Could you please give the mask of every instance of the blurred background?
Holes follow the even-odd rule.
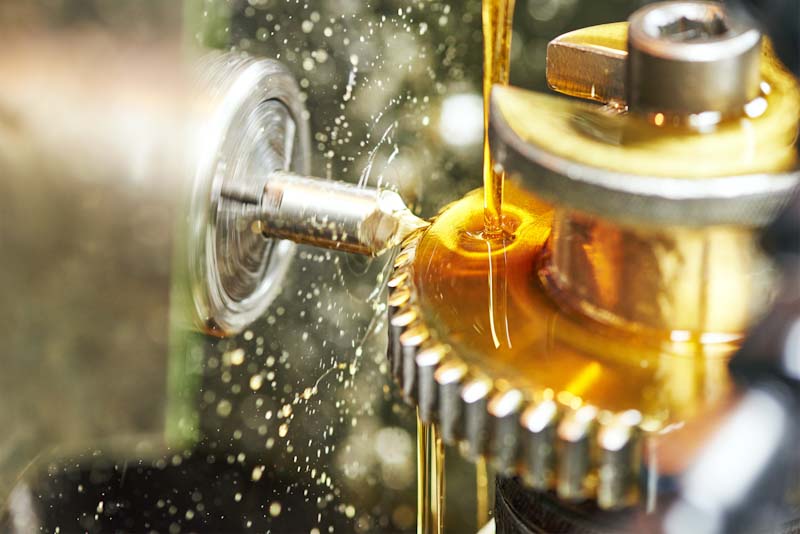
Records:
[[[312,171],[315,175],[397,190],[419,215],[427,217],[481,183],[481,2],[314,0],[5,0],[0,6],[4,52],[0,58],[0,499],[0,531],[137,531],[412,532],[415,528],[415,415],[396,392],[386,370],[385,290],[386,259],[373,261],[299,246],[283,289],[264,317],[235,339],[208,338],[186,326],[175,289],[182,274],[174,253],[181,235],[174,230],[185,190],[181,180],[192,163],[182,144],[196,126],[188,110],[193,65],[210,50],[238,50],[282,61],[297,78],[311,127]],[[544,91],[545,44],[558,34],[583,26],[621,20],[644,2],[625,0],[517,0],[512,53],[511,84]],[[457,532],[475,531],[475,469],[452,451],[447,457],[447,530]]]

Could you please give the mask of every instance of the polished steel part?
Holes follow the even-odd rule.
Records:
[[[735,117],[743,114],[745,105],[760,94],[760,81],[761,34],[757,29],[745,26],[731,18],[722,4],[715,2],[685,1],[672,1],[652,4],[638,10],[629,18],[626,101],[630,110],[647,113],[662,113],[670,115],[705,115],[712,123],[726,117]]]
[[[524,448],[523,452],[525,465],[523,472],[523,478],[528,485],[535,489],[546,490],[554,485],[556,460],[555,449],[556,439],[555,435],[559,414],[559,409],[555,401],[550,398],[537,403],[533,403],[523,412],[521,419]]]
[[[488,412],[489,400],[493,392],[493,382],[489,377],[474,373],[466,380],[461,389],[461,403],[464,420],[464,442],[466,446],[465,452],[470,459],[477,460],[479,456],[486,456],[491,448],[490,439],[492,437],[491,432],[490,420]]]
[[[627,23],[620,22],[579,29],[559,36],[548,43],[546,55],[546,75],[548,86],[555,91],[585,99],[606,103],[615,103],[624,107],[626,100],[627,34]]]
[[[639,495],[638,480],[640,451],[645,434],[640,413],[632,410],[618,414],[604,412],[591,405],[570,407],[550,397],[542,397],[489,378],[477,369],[466,364],[452,347],[439,340],[422,318],[411,273],[417,245],[424,234],[422,229],[407,236],[395,261],[388,300],[389,328],[388,358],[392,375],[400,385],[406,401],[419,407],[419,413],[424,422],[438,424],[444,442],[451,445],[460,444],[462,452],[473,461],[479,456],[487,456],[497,470],[504,475],[518,475],[531,487],[542,490],[556,490],[562,498],[574,501],[595,499],[602,509],[617,509],[634,503]]]
[[[560,498],[571,501],[580,501],[589,497],[591,489],[588,484],[588,476],[592,467],[591,448],[595,438],[598,412],[597,408],[593,406],[582,406],[568,412],[559,424],[557,430],[557,440],[558,454],[560,458],[556,489]]]
[[[619,285],[606,292],[631,311],[630,317],[609,306],[591,293],[585,301],[607,316],[615,314],[641,332],[649,327],[667,335],[705,334],[711,326],[716,348],[737,337],[752,315],[744,287],[770,293],[749,276],[763,267],[752,252],[754,228],[771,221],[800,181],[800,174],[791,171],[795,154],[782,142],[796,134],[796,89],[766,51],[765,78],[783,99],[770,100],[767,115],[750,114],[743,129],[732,128],[704,136],[676,120],[666,124],[620,113],[627,102],[630,86],[618,84],[629,67],[625,40],[619,40],[621,25],[583,47],[581,30],[557,44],[552,73],[560,72],[561,89],[573,95],[620,105],[602,108],[502,87],[494,87],[490,123],[494,159],[510,177],[554,205],[555,227],[547,242],[544,267],[570,266],[570,274],[580,273],[597,287],[611,279]],[[641,487],[642,449],[665,421],[644,418],[638,410],[616,412],[586,403],[564,391],[515,389],[502,372],[487,377],[489,364],[459,353],[421,311],[413,270],[414,257],[423,232],[414,233],[405,241],[389,285],[389,364],[407,402],[418,405],[424,421],[440,425],[445,443],[457,444],[468,458],[487,457],[502,475],[519,475],[531,488],[553,491],[565,501],[595,500],[601,509],[620,509],[636,503],[644,495],[655,495],[656,487]],[[752,33],[737,31],[716,17],[697,25],[702,14],[676,11],[687,16],[665,17],[647,31],[660,27],[658,38],[681,45],[705,44],[731,38],[729,51],[746,63]],[[689,139],[688,161],[700,153],[713,160],[702,174],[686,164],[674,175],[659,168],[676,146]],[[752,127],[766,133],[759,157],[728,165],[729,142],[752,138]],[[696,110],[676,99],[666,102],[661,112],[692,116]],[[661,308],[651,317],[639,311],[659,299],[675,304],[673,309]],[[587,68],[573,78],[564,58],[580,59]],[[689,49],[704,52],[714,69],[716,45]],[[572,279],[557,297],[560,303],[575,293]],[[716,102],[709,109],[717,120],[729,112]],[[619,243],[640,248],[636,254],[620,253]],[[717,4],[693,3],[713,12]],[[718,300],[715,291],[736,292]],[[551,263],[559,245],[560,264]],[[730,309],[719,314],[719,303],[726,303]],[[657,291],[668,282],[673,292]],[[679,61],[701,61],[690,54]],[[658,9],[686,3],[657,4]],[[593,129],[594,136],[575,133]],[[650,114],[645,105],[633,109]],[[656,152],[649,160],[640,152]],[[657,64],[646,57],[647,69]],[[591,158],[579,150],[588,146]],[[657,53],[641,44],[650,55]],[[700,125],[702,117],[688,126]]]
[[[555,208],[546,268],[540,272],[540,280],[562,307],[574,310],[599,322],[628,330],[641,332],[643,328],[677,337],[692,333],[702,340],[736,339],[742,336],[754,318],[769,307],[777,274],[757,246],[751,229],[731,226],[703,228],[637,228],[586,215],[568,208]]]
[[[490,419],[491,432],[493,436],[489,452],[499,473],[504,475],[515,474],[519,446],[521,439],[519,429],[521,412],[524,405],[524,395],[521,390],[512,388],[501,391],[492,397],[487,407]]]
[[[639,431],[638,426],[641,422],[641,414],[636,411],[627,411],[615,416],[611,422],[603,426],[598,435],[598,441],[601,445],[603,458],[598,475],[597,499],[601,507],[605,507],[611,503],[634,503],[638,497],[635,481],[630,478],[635,472],[635,467],[640,461],[640,452],[636,446],[637,442],[636,436]]]
[[[197,140],[201,156],[195,178],[189,217],[189,256],[192,292],[196,310],[206,330],[218,336],[239,332],[262,314],[277,293],[290,262],[294,242],[374,256],[394,247],[410,232],[427,224],[408,209],[397,193],[317,178],[308,177],[308,128],[296,83],[284,66],[277,62],[230,54],[215,57],[202,66],[201,73],[207,86],[201,94],[212,99],[216,107],[212,119],[205,124]]]
[[[676,1],[651,4],[635,12],[628,23],[614,23],[579,29],[557,37],[547,45],[547,84],[556,91],[586,99],[609,103],[648,115],[660,113],[670,120],[696,127],[706,127],[726,118],[744,115],[746,105],[761,94],[760,82],[761,36],[759,31],[731,18],[721,3],[697,1]]]
[[[190,282],[195,309],[206,330],[218,336],[239,332],[261,315],[277,293],[290,262],[294,244],[287,241],[267,239],[250,231],[249,221],[257,215],[263,190],[263,176],[279,170],[308,171],[308,131],[296,83],[284,66],[273,60],[257,60],[244,55],[231,54],[214,56],[200,67],[204,85],[200,106],[214,105],[212,119],[203,124],[195,141],[200,155],[187,219],[189,248]]]
[[[763,312],[771,299],[775,273],[757,248],[755,230],[766,225],[782,210],[800,183],[792,142],[797,130],[797,83],[778,64],[767,48],[763,53],[763,80],[772,93],[761,99],[766,111],[761,115],[728,122],[705,134],[677,127],[664,115],[660,125],[634,112],[626,113],[513,88],[494,88],[491,126],[494,158],[510,177],[556,207],[543,280],[546,286],[562,305],[603,323],[635,331],[643,329],[681,336],[694,331],[700,339],[736,339]],[[555,59],[575,58],[577,76],[562,68],[548,75],[570,94],[584,97],[588,83],[607,83],[607,78],[590,79],[603,69],[587,70],[585,66],[595,60],[601,67],[608,61],[608,51],[631,39],[624,25],[612,24],[575,31],[559,38],[550,50],[558,50]],[[665,13],[680,12],[682,2],[650,6],[667,21]],[[698,30],[679,18],[691,33]],[[677,48],[687,43],[666,41]],[[609,93],[592,89],[594,96]],[[527,108],[529,117],[520,120]]]
[[[266,178],[255,229],[264,236],[286,239],[302,243],[366,255],[375,256],[397,245],[410,231],[428,225],[408,209],[398,194],[392,191],[359,186],[343,182],[308,177],[286,172],[274,172]]]
[[[527,91],[515,88],[494,87],[492,95],[492,110],[490,116],[493,156],[506,172],[543,199],[621,223],[696,227],[718,225],[737,225],[749,227],[761,227],[773,220],[786,204],[800,184],[800,171],[748,174],[702,178],[669,177],[621,172],[583,164],[551,152],[548,148],[531,143],[513,116],[506,114],[525,104]]]

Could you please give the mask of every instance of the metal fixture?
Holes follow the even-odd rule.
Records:
[[[625,105],[634,111],[645,114],[661,113],[673,120],[686,120],[691,125],[718,123],[722,118],[739,116],[747,104],[759,96],[761,79],[760,64],[762,38],[758,30],[730,17],[726,9],[718,2],[674,1],[650,4],[632,15],[628,24],[611,24],[582,29],[559,36],[549,44],[547,56],[548,81],[554,90],[588,99]]]
[[[773,271],[757,247],[758,231],[772,220],[800,185],[794,150],[800,99],[797,83],[762,43],[759,31],[730,20],[721,4],[706,2],[661,2],[634,13],[629,22],[583,29],[557,38],[548,46],[548,83],[557,91],[607,104],[601,107],[512,88],[494,87],[490,126],[494,160],[515,183],[553,205],[553,225],[539,272],[541,284],[564,309],[630,336],[650,332],[656,337],[695,339],[712,347],[728,343],[735,345],[770,301],[775,283]],[[639,482],[657,480],[657,468],[649,463],[642,474],[642,445],[681,420],[668,414],[660,419],[635,404],[620,410],[584,402],[548,388],[522,387],[520,373],[494,366],[490,355],[477,354],[424,310],[425,288],[417,284],[417,274],[427,259],[417,254],[428,233],[420,230],[407,238],[396,260],[389,299],[389,365],[407,400],[419,406],[422,419],[440,425],[446,443],[464,443],[467,455],[487,454],[501,474],[517,474],[532,488],[554,490],[563,501],[595,500],[601,509],[625,508],[649,490]],[[645,349],[625,343],[604,348],[605,358],[619,363]],[[598,289],[597,280],[615,279],[613,292]],[[609,261],[593,264],[586,251]]]
[[[242,55],[220,55],[210,57],[200,65],[202,87],[198,93],[202,98],[211,100],[215,113],[196,137],[198,159],[187,220],[187,251],[192,299],[197,316],[206,330],[218,334],[238,332],[259,317],[277,293],[290,262],[293,249],[292,243],[265,239],[250,231],[250,221],[256,217],[263,193],[265,177],[276,171],[291,170],[304,173],[308,170],[308,134],[294,79],[282,65],[273,61],[257,61]]]
[[[306,176],[309,168],[308,128],[299,97],[299,89],[290,73],[279,62],[240,55],[221,55],[209,60],[201,66],[206,86],[199,94],[215,98],[216,111],[197,139],[201,156],[195,177],[188,221],[189,260],[193,302],[202,327],[211,334],[224,335],[239,332],[264,313],[277,292],[291,260],[293,241],[368,255],[377,255],[392,247],[412,230],[427,224],[412,214],[395,192]]]
[[[754,248],[754,230],[770,222],[800,181],[791,147],[800,103],[800,91],[767,50],[762,52],[759,32],[730,21],[720,5],[707,2],[665,2],[647,7],[632,16],[630,26],[618,24],[580,30],[555,39],[548,49],[548,80],[555,90],[606,103],[600,108],[514,89],[496,88],[492,99],[491,128],[495,161],[525,188],[556,206],[542,283],[578,312],[622,330],[640,328],[736,341],[766,303],[772,274]],[[401,244],[389,284],[389,354],[391,371],[425,423],[438,423],[446,443],[462,442],[467,456],[489,455],[501,474],[518,474],[534,489],[553,489],[565,502],[595,499],[602,510],[626,507],[638,501],[642,442],[669,423],[634,406],[620,410],[578,402],[565,402],[557,390],[531,390],[467,357],[425,314],[415,282],[415,256],[428,224],[412,215],[395,193],[312,178],[307,175],[307,130],[295,83],[281,65],[273,61],[225,57],[219,112],[200,142],[209,149],[200,167],[190,212],[193,303],[209,331],[222,334],[239,331],[264,311],[287,268],[292,247],[288,240],[373,256]],[[625,261],[602,267],[624,280],[629,266],[652,265],[636,271],[638,290],[618,293],[612,302],[592,287],[597,273],[580,255],[587,247]],[[719,281],[713,291],[738,295],[723,311],[700,289],[710,279]],[[750,150],[746,158],[726,158],[720,151]],[[593,229],[616,238],[603,242],[592,242]],[[657,294],[664,301],[658,306],[640,305]],[[694,262],[699,250],[710,250],[701,266]]]
[[[715,2],[667,2],[652,4],[639,10],[631,17],[628,36],[627,102],[630,110],[645,113],[686,114],[703,114],[714,117],[734,117],[740,115],[745,105],[760,95],[760,77],[761,34],[757,29],[744,26],[729,17],[722,5]]]

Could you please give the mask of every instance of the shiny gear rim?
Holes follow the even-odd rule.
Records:
[[[587,404],[572,407],[559,402],[551,390],[533,393],[514,388],[500,377],[491,378],[475,364],[469,364],[426,323],[413,280],[414,261],[417,247],[427,229],[419,229],[404,240],[394,261],[393,270],[388,282],[388,356],[390,372],[400,388],[405,401],[417,407],[420,419],[427,424],[438,423],[443,441],[449,445],[461,445],[462,453],[472,461],[484,455],[502,476],[519,476],[531,490],[554,490],[559,498],[569,501],[595,500],[601,509],[619,509],[636,504],[640,497],[640,460],[645,436],[657,430],[635,410],[612,412]]]

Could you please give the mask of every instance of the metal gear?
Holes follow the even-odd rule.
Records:
[[[461,273],[447,266],[428,279],[423,274],[434,257],[425,238],[438,224],[410,233],[396,258],[388,296],[390,369],[408,402],[417,406],[421,420],[438,425],[445,444],[459,444],[468,457],[487,456],[501,475],[517,475],[532,489],[553,491],[566,502],[595,499],[600,510],[625,508],[656,492],[657,463],[642,460],[644,445],[725,395],[730,379],[725,362],[735,351],[759,302],[739,290],[769,284],[754,245],[758,228],[772,219],[798,184],[794,147],[781,139],[795,139],[799,92],[795,80],[781,67],[756,30],[738,26],[717,3],[680,1],[657,3],[634,14],[629,23],[605,25],[569,32],[550,43],[547,56],[548,84],[559,92],[608,104],[606,109],[508,87],[494,87],[488,121],[493,162],[519,189],[505,208],[523,229],[526,218],[542,218],[526,193],[550,206],[552,219],[547,225],[547,256],[538,257],[533,249],[514,257],[515,297],[537,292],[537,300],[508,314],[519,332],[544,329],[547,306],[581,318],[559,333],[576,354],[589,353],[608,394],[577,395],[552,372],[555,364],[563,375],[573,375],[569,363],[545,353],[547,346],[508,342],[507,357],[481,344],[484,327],[464,319],[470,312],[456,300],[476,295],[467,277],[458,284],[446,276],[470,276],[473,258],[452,255],[442,264],[464,263]],[[718,302],[724,307],[693,321],[707,291],[685,289],[708,287],[708,280],[732,282]],[[461,224],[467,235],[477,229],[462,225],[469,212],[459,200],[436,217],[448,232]],[[685,261],[713,241],[721,251],[726,243],[738,243],[716,258],[705,257],[702,270]],[[742,164],[733,146],[748,146],[753,137],[769,151]],[[664,79],[703,91],[663,90]],[[644,370],[662,354],[676,357],[659,369]],[[675,31],[687,19],[699,33],[697,38]],[[646,394],[646,385],[670,398],[661,405]],[[521,232],[503,253],[527,244]],[[463,323],[480,335],[447,331]],[[738,128],[744,123],[760,130],[754,137]],[[528,277],[538,276],[542,287],[532,289]],[[765,106],[761,112],[747,108],[753,100]],[[615,333],[594,336],[603,324]],[[741,113],[748,121],[722,122]],[[617,142],[625,136],[647,143]],[[446,281],[429,289],[430,279]],[[728,29],[718,36],[720,20]],[[635,383],[643,376],[653,384]],[[613,280],[602,288],[597,280]],[[665,349],[647,346],[653,340]]]
[[[451,346],[441,340],[422,314],[412,276],[417,246],[426,231],[422,228],[406,238],[394,262],[394,271],[388,282],[389,345],[388,354],[391,372],[407,402],[418,407],[420,418],[425,422],[439,425],[443,441],[449,445],[463,443],[463,450],[471,460],[484,454],[502,475],[519,475],[532,489],[555,490],[560,498],[573,501],[595,498],[601,509],[617,509],[637,503],[641,448],[644,435],[652,430],[636,410],[612,413],[591,405],[569,406],[558,401],[552,391],[535,393],[511,387],[504,380],[493,379],[476,367],[468,365]]]

